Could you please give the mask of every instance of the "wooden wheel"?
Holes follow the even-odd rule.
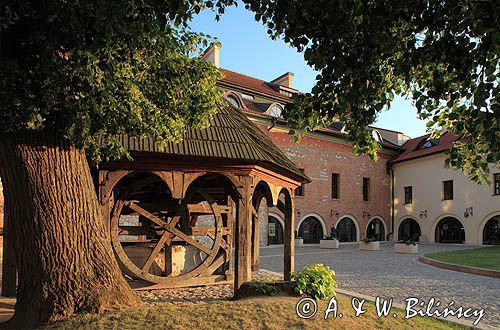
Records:
[[[226,262],[226,256],[219,251],[222,249],[230,253],[230,229],[224,226],[222,214],[232,212],[231,207],[224,205],[218,205],[213,197],[206,191],[200,189],[187,196],[175,211],[150,212],[140,202],[131,200],[118,200],[113,208],[111,220],[111,238],[115,253],[126,273],[134,279],[139,279],[166,286],[179,286],[191,283],[195,277],[209,276]],[[169,252],[175,243],[179,243],[196,248],[204,258],[192,270],[176,275],[169,271]],[[134,228],[120,224],[120,217],[125,210],[141,219],[141,225]],[[134,259],[130,254],[131,247],[144,246],[151,251],[145,260]],[[213,226],[196,226],[196,220],[198,215],[208,215],[213,217]],[[158,267],[158,260],[164,254],[164,266],[160,273],[152,271],[152,266]],[[125,241],[122,236],[127,234],[142,238],[135,241]],[[205,244],[193,237],[206,237],[213,244]],[[198,203],[190,203],[197,196]],[[147,236],[153,239],[145,239]]]

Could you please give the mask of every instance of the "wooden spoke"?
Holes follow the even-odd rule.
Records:
[[[147,218],[153,222],[165,228],[167,228],[168,224],[163,220],[150,213],[133,202],[128,201],[123,203],[127,206],[138,213]]]
[[[169,227],[165,228],[172,233],[185,241],[189,244],[195,247],[209,255],[211,254],[212,250],[199,242],[193,239],[189,236],[185,234],[181,231],[175,228],[169,226]]]
[[[181,218],[182,217],[178,214],[179,215],[174,216],[172,219],[169,223],[169,224],[171,227],[175,227],[180,220]]]
[[[211,249],[202,244],[195,240],[190,237],[174,227],[176,221],[173,221],[180,218],[180,216],[177,216],[172,219],[171,223],[174,223],[174,225],[168,223],[159,218],[145,210],[136,204],[132,202],[125,202],[125,206],[126,205],[135,211],[157,224],[164,227],[168,231],[173,234],[187,242],[189,244],[195,247],[209,255],[211,254]]]
[[[215,270],[224,264],[224,258],[221,256],[215,260],[204,272],[199,275],[202,276],[208,276],[213,274]]]
[[[151,203],[132,200],[117,200],[111,211],[110,225],[112,244],[123,271],[132,279],[152,283],[154,288],[200,285],[232,280],[232,246],[233,210],[234,204],[228,201],[228,205],[218,205],[212,194],[216,192],[197,188],[188,191],[180,204],[178,199],[168,199]],[[184,256],[177,254],[184,247],[178,246],[174,249],[172,245],[179,242],[173,242],[174,238],[180,239],[195,249],[184,249],[187,254],[197,253],[195,248],[203,253],[202,261],[186,267],[176,265],[175,259]],[[141,216],[141,226],[137,226],[125,224],[120,225],[120,217],[124,206]],[[196,226],[196,218],[202,215],[213,215],[213,225],[204,225]],[[134,183],[133,191],[157,180],[149,179]],[[211,240],[211,245],[207,246],[192,236],[201,236]],[[218,197],[224,198],[225,189],[221,189],[216,191]],[[157,261],[166,265],[164,271],[155,266]],[[125,241],[121,235],[138,236]],[[183,225],[182,230],[177,227],[183,220]],[[171,245],[173,249],[166,249]],[[160,257],[165,260],[158,261]]]
[[[143,266],[141,270],[142,270],[143,273],[148,273],[150,268],[167,241],[167,240],[171,235],[167,232],[165,232],[161,237]]]

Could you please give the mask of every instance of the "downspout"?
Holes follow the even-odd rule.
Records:
[[[394,170],[391,164],[389,169],[391,173],[391,232],[393,240],[394,240],[394,227],[395,223],[394,200],[394,185],[395,187],[394,180]]]
[[[272,117],[271,120],[271,126],[267,128],[268,134],[271,130],[271,129],[275,127],[277,121],[275,117]]]
[[[404,151],[402,150],[397,150],[399,151],[395,154],[388,160],[387,165],[387,173],[391,172],[390,173],[391,200],[390,205],[391,205],[390,209],[391,225],[391,232],[387,235],[387,239],[391,234],[392,236],[394,241],[394,234],[395,228],[394,230],[395,222],[395,207],[394,198],[395,194],[394,189],[395,185],[394,178],[394,174],[393,161]]]

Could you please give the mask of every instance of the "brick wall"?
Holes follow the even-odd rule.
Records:
[[[263,246],[267,246],[268,244],[268,207],[264,198],[263,200],[260,204],[258,212],[259,230],[259,237],[260,245]]]
[[[296,163],[299,168],[304,168],[306,175],[313,181],[305,186],[305,197],[296,196],[296,225],[310,213],[317,214],[323,221],[326,227],[325,236],[329,234],[330,227],[336,224],[344,215],[348,214],[354,217],[360,229],[359,238],[364,239],[368,223],[375,216],[380,217],[386,224],[386,235],[392,231],[390,227],[390,178],[386,171],[386,166],[391,154],[381,154],[377,162],[373,162],[366,156],[357,156],[352,153],[352,147],[338,141],[328,140],[307,136],[303,137],[300,143],[293,142],[285,130],[273,129],[268,133],[266,125],[257,124],[287,156]],[[331,199],[331,179],[332,173],[340,173],[340,195],[338,200]],[[362,190],[364,177],[370,178],[370,188],[369,201],[363,201],[363,195]]]

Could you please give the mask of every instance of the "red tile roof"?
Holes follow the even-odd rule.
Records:
[[[224,77],[218,82],[229,85],[232,87],[237,87],[250,90],[268,96],[280,99],[280,103],[292,101],[291,97],[282,94],[275,90],[272,83],[236,72],[221,68]],[[241,101],[243,102],[245,109],[239,109],[246,112],[262,116],[271,117],[265,113],[273,102],[264,103],[242,98]],[[338,135],[344,135],[342,132],[343,123],[333,123],[332,125],[328,125],[316,131],[323,132],[334,133]],[[388,148],[399,149],[399,146],[385,139],[381,143],[381,145]],[[375,129],[382,131],[387,131],[395,133],[401,133],[399,132],[379,128]]]
[[[245,88],[271,96],[275,97],[284,98],[290,98],[282,94],[281,94],[271,87],[271,84],[263,80],[252,77],[238,73],[225,69],[221,69],[224,76],[220,81]]]
[[[449,132],[445,132],[439,139],[437,145],[428,148],[420,149],[419,148],[420,145],[429,138],[430,134],[408,140],[402,147],[405,150],[391,163],[396,163],[422,157],[434,154],[443,152],[447,150],[452,147],[453,143],[459,139],[455,134]]]

